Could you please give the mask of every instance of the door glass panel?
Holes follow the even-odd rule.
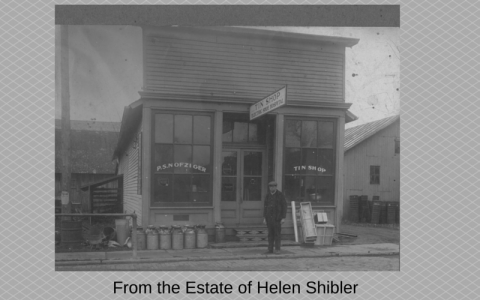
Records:
[[[248,177],[244,177],[244,183],[243,200],[246,201],[261,201],[261,196],[262,182],[261,177],[252,177],[246,176]]]
[[[222,178],[222,182],[221,195],[222,193],[221,200],[224,201],[236,201],[236,196],[237,192],[236,183],[237,178],[235,177],[224,177]]]
[[[248,123],[244,122],[234,122],[233,135],[233,142],[238,143],[244,143],[248,142]]]
[[[236,176],[237,174],[237,152],[223,152],[222,155],[222,175],[227,176]]]
[[[221,198],[222,201],[237,201],[237,152],[235,151],[222,152],[222,175]]]
[[[260,152],[244,152],[244,175],[257,175],[261,176],[262,172],[262,153]]]

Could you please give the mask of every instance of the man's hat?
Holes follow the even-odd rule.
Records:
[[[277,183],[274,181],[270,181],[268,184],[268,186],[277,186]]]

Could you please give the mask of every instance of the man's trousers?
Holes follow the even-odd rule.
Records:
[[[281,221],[271,221],[267,220],[268,236],[268,251],[272,253],[275,246],[275,250],[280,250],[281,244]]]

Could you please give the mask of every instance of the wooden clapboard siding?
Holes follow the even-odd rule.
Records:
[[[400,201],[400,155],[395,153],[395,139],[400,138],[400,122],[397,121],[354,147],[345,153],[344,174],[345,181],[344,188],[344,219],[348,217],[350,195],[367,195],[371,201],[373,196],[379,196],[381,201]],[[370,184],[370,166],[380,166],[380,184]]]
[[[139,171],[138,165],[139,159],[139,155],[141,147],[140,145],[134,148],[133,138],[126,149],[126,151],[120,159],[119,166],[119,173],[124,175],[123,193],[124,209],[127,213],[131,213],[135,212],[138,217],[137,222],[138,226],[142,224],[142,195],[138,195],[138,176],[140,176]],[[136,135],[138,137],[141,130],[137,130]]]
[[[273,38],[260,39],[254,36],[250,38],[240,38],[223,33],[197,34],[187,34],[183,31],[178,32],[171,30],[146,31],[144,38],[144,90],[156,92],[233,97],[242,97],[246,99],[261,99],[284,85],[288,85],[288,101],[319,101],[344,102],[344,47],[322,46],[287,42]]]

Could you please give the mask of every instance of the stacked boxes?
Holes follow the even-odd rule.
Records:
[[[351,196],[350,197],[350,221],[354,223],[357,223],[359,220],[359,201],[358,196],[354,195],[353,195]]]

